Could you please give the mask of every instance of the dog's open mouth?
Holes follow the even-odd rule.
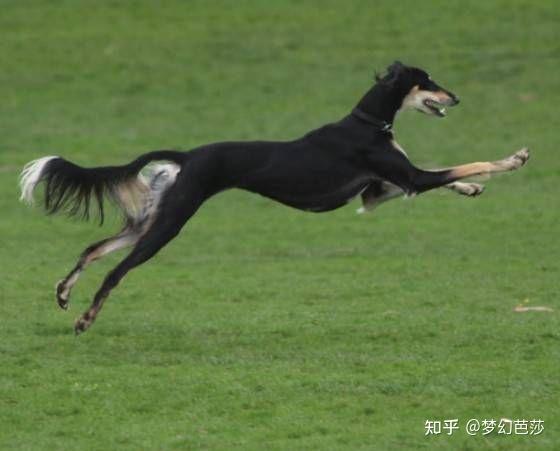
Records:
[[[444,117],[446,114],[446,110],[443,105],[431,99],[425,99],[423,102],[424,106],[425,106],[434,114],[440,117]]]

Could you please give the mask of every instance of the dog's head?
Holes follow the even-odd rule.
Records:
[[[393,87],[403,94],[402,104],[399,110],[412,109],[431,115],[439,117],[444,117],[446,113],[445,107],[450,107],[458,104],[459,100],[454,94],[440,86],[423,70],[418,68],[407,66],[398,61],[387,67],[387,74],[383,77],[377,77],[377,81],[382,84],[386,84]]]

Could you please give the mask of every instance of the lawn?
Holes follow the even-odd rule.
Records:
[[[559,380],[560,339],[558,187],[560,182],[557,130],[560,44],[560,9],[555,1],[348,1],[128,1],[4,1],[0,18],[0,274],[0,450],[163,450],[176,449],[249,450],[560,449]],[[488,180],[484,195],[473,200],[440,191],[384,205],[370,215],[356,215],[357,202],[329,214],[302,213],[240,190],[223,193],[207,202],[176,239],[148,263],[132,271],[111,296],[93,328],[76,339],[72,322],[86,307],[105,274],[125,255],[115,254],[89,268],[75,288],[68,313],[57,308],[53,288],[88,244],[113,233],[119,224],[115,214],[102,227],[62,217],[46,217],[18,202],[17,175],[27,160],[57,154],[85,166],[123,164],[147,150],[170,148],[187,149],[216,140],[289,139],[346,115],[372,83],[374,74],[396,59],[426,68],[434,79],[460,96],[463,102],[441,121],[410,112],[397,119],[397,139],[417,165],[430,167],[501,158],[528,144],[533,157],[522,171]],[[464,427],[470,419],[544,419],[541,435],[466,434]],[[425,421],[458,418],[460,429],[451,435],[425,436]],[[516,305],[550,307],[553,312],[513,312]]]

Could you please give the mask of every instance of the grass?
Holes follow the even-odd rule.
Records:
[[[553,1],[431,2],[258,2],[36,1],[4,1],[0,18],[0,234],[0,321],[0,448],[8,450],[302,449],[553,450],[560,448],[558,404],[559,321],[558,204],[557,109],[560,12]],[[464,100],[445,120],[432,120],[414,113],[401,116],[396,126],[399,141],[415,162],[425,167],[499,158],[527,144],[533,149],[532,161],[520,172],[488,181],[485,195],[474,200],[437,192],[385,205],[368,217],[355,216],[356,203],[330,214],[308,215],[243,192],[226,192],[208,202],[175,240],[150,262],[132,272],[115,291],[92,329],[77,339],[72,334],[72,321],[85,309],[104,274],[123,257],[115,254],[88,270],[74,290],[70,313],[57,310],[52,287],[70,268],[79,252],[88,244],[115,231],[117,218],[102,229],[62,217],[45,217],[17,202],[17,174],[25,161],[54,153],[85,165],[120,164],[147,150],[174,147],[188,149],[203,143],[227,139],[288,139],[347,113],[370,84],[374,73],[396,58],[427,68],[435,79]],[[539,436],[468,436],[463,428],[468,418],[543,418],[546,430]],[[458,418],[462,429],[449,436],[424,437],[424,421]],[[553,313],[513,313],[513,307],[523,303],[553,307]]]

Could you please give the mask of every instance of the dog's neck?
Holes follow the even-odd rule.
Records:
[[[393,124],[396,114],[402,105],[402,102],[406,93],[394,86],[390,86],[382,83],[378,83],[369,90],[362,98],[356,107],[365,113],[389,124]]]

